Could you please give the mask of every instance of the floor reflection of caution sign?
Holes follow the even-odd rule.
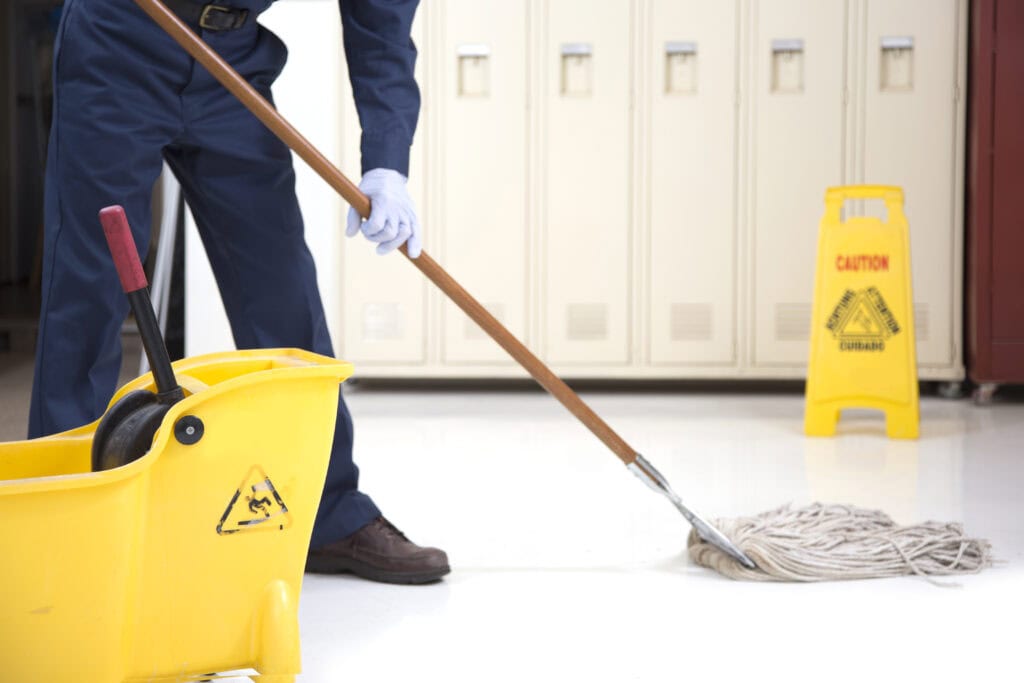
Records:
[[[268,476],[258,466],[254,466],[235,492],[223,514],[217,527],[217,532],[223,535],[246,531],[271,529],[282,530],[290,526],[291,519],[287,507]]]
[[[805,411],[805,432],[809,435],[834,435],[840,411],[846,408],[873,408],[885,411],[887,435],[894,438],[917,438],[919,421],[918,390],[913,322],[908,225],[903,210],[903,196],[900,188],[880,186],[854,186],[829,189],[826,194],[826,210],[820,226]],[[883,199],[887,214],[886,220],[863,216],[841,220],[843,201],[859,199]]]

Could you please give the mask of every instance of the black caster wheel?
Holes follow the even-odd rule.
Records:
[[[964,383],[957,381],[951,381],[949,382],[940,382],[937,387],[937,392],[939,396],[946,399],[955,400],[963,398],[965,394]]]
[[[998,384],[994,383],[980,383],[975,389],[973,393],[973,400],[976,405],[981,406],[987,406],[992,404],[994,395],[998,388]]]

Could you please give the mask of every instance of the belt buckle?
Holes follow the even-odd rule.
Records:
[[[219,31],[238,27],[238,16],[233,8],[221,6],[213,4],[208,4],[203,7],[199,22],[200,27],[207,30]],[[226,15],[231,18],[229,27],[224,25],[215,20],[215,16],[219,14]]]

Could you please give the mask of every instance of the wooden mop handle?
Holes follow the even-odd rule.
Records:
[[[243,78],[159,0],[134,0],[138,5],[198,62],[202,65],[250,111],[316,172],[365,218],[370,214],[370,199],[289,123]],[[424,251],[417,259],[408,259],[520,364],[627,465],[633,464],[638,454],[549,368],[509,331]],[[399,250],[409,258],[404,244]]]

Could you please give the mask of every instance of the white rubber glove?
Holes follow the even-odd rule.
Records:
[[[408,253],[411,258],[418,258],[422,249],[422,232],[413,202],[407,190],[407,178],[393,169],[378,168],[368,171],[362,178],[359,188],[371,200],[371,213],[368,220],[363,221],[354,208],[349,208],[346,235],[352,237],[361,231],[367,239],[378,244],[376,251],[381,255],[389,253],[404,243],[408,244]]]

